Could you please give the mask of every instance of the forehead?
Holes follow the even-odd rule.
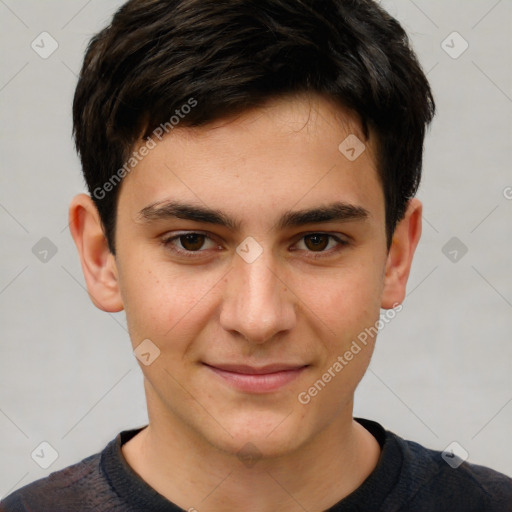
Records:
[[[363,208],[378,217],[383,213],[384,201],[376,167],[374,143],[364,140],[359,122],[353,115],[323,97],[315,96],[297,96],[272,101],[261,107],[246,111],[239,115],[197,127],[176,127],[150,150],[124,179],[119,200],[119,208],[130,212],[131,217],[149,206],[172,200],[185,200],[225,211],[243,223],[243,217],[251,217],[253,222],[268,220],[282,211],[290,211],[294,206],[298,210],[322,204],[340,201]]]

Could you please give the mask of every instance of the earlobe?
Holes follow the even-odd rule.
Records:
[[[420,239],[422,226],[422,204],[418,199],[414,198],[409,201],[407,209],[403,219],[396,226],[391,245],[387,259],[384,280],[384,287],[380,306],[384,309],[390,309],[401,303],[405,298],[407,282],[411,268],[414,253]]]
[[[121,311],[123,307],[118,280],[118,276],[115,258],[109,249],[98,212],[91,197],[85,194],[79,194],[72,200],[69,210],[69,222],[71,234],[77,247],[89,295],[96,307],[107,312],[116,312]]]

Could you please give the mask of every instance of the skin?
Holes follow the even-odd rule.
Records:
[[[115,257],[109,252],[97,212],[89,195],[75,196],[70,208],[70,228],[80,255],[89,293],[96,306],[111,313],[125,309],[133,349],[147,338],[159,348],[161,354],[148,366],[142,364],[150,425],[121,448],[131,467],[158,492],[182,508],[206,512],[222,510],[267,511],[325,510],[360,486],[378,463],[380,448],[375,438],[352,418],[354,392],[369,364],[375,342],[374,338],[307,404],[299,403],[298,394],[308,390],[349,347],[358,334],[378,322],[380,310],[402,303],[413,257],[421,232],[421,202],[410,200],[404,219],[397,225],[389,252],[386,245],[384,196],[378,175],[372,136],[356,161],[350,161],[337,148],[350,133],[363,140],[357,118],[321,96],[294,96],[271,101],[263,107],[198,128],[177,128],[156,146],[122,182],[117,213]],[[292,381],[269,393],[238,390],[204,364],[217,365],[224,363],[244,364],[256,367],[276,363],[306,366]],[[220,210],[239,223],[238,229],[192,220],[139,214],[146,207],[171,200]],[[367,216],[281,228],[277,223],[284,212],[316,208],[340,201],[365,210]],[[248,264],[235,250],[249,236],[263,249],[260,257]],[[247,464],[236,455],[247,450],[248,442],[257,455],[254,464]],[[185,231],[199,232],[211,238],[179,239],[164,241]],[[342,246],[330,237],[307,238],[314,233],[330,234],[348,242]],[[173,248],[195,254],[193,258],[173,253]]]

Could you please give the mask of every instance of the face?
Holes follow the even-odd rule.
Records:
[[[318,436],[329,424],[351,420],[353,394],[368,365],[375,340],[369,336],[356,353],[353,342],[379,319],[380,306],[391,307],[392,298],[385,282],[392,262],[386,248],[384,199],[371,142],[357,159],[337,147],[351,134],[363,140],[358,124],[350,115],[321,97],[296,97],[275,101],[237,117],[197,128],[178,128],[156,145],[123,181],[118,204],[116,231],[116,258],[111,260],[120,301],[126,312],[133,348],[150,346],[148,364],[142,364],[151,423],[187,433],[190,437],[234,454],[249,441],[268,456],[291,452]]]

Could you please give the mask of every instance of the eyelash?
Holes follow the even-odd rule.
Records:
[[[192,234],[205,236],[208,240],[215,241],[208,234],[200,231],[186,231],[163,239],[162,244],[173,252],[182,256],[189,258],[201,257],[201,253],[206,252],[203,250],[191,251],[175,247],[172,243],[173,241],[178,240],[183,236]],[[340,251],[344,247],[348,246],[349,242],[332,234],[323,232],[311,232],[303,235],[296,243],[299,242],[308,236],[317,235],[327,235],[330,240],[334,240],[338,244],[336,248],[329,250],[316,251],[306,250],[306,252],[310,253],[308,257],[312,259],[317,259],[329,256]]]

